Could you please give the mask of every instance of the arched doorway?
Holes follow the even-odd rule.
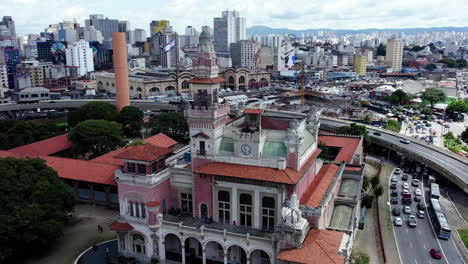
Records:
[[[202,245],[199,241],[199,240],[193,237],[190,237],[185,240],[184,249],[185,247],[185,263],[188,264],[194,264],[201,263],[203,258],[203,250]]]
[[[181,241],[176,235],[172,234],[167,234],[165,237],[165,255],[167,260],[175,261],[178,262],[182,262],[182,246]]]
[[[245,78],[244,76],[240,76],[238,80],[239,84],[238,83],[239,87],[239,90],[244,90],[246,89],[245,82]]]
[[[135,254],[146,255],[146,251],[145,240],[144,236],[140,234],[133,234],[132,237],[132,250]]]
[[[102,81],[99,81],[97,85],[98,92],[99,91],[100,91],[104,90],[104,86]]]
[[[247,262],[247,256],[245,250],[239,246],[235,245],[233,245],[229,247],[227,253],[228,263],[237,264],[246,264]],[[250,262],[253,263],[255,262]]]
[[[149,90],[149,95],[152,96],[156,96],[160,95],[160,89],[156,87],[154,87]]]
[[[174,96],[175,94],[175,87],[173,86],[169,86],[165,88],[166,95],[170,96]]]
[[[233,76],[229,76],[228,81],[228,87],[232,90],[236,89],[235,88],[235,80]]]
[[[209,241],[205,244],[205,248],[207,263],[224,263],[224,248],[218,242],[214,241]]]
[[[264,251],[259,249],[255,249],[257,250],[252,251],[250,257],[250,263],[256,263],[267,264],[271,263],[271,261],[269,255]]]

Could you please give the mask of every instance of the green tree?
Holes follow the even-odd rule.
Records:
[[[107,102],[89,102],[74,110],[69,113],[68,118],[68,123],[70,127],[73,127],[79,123],[83,121],[90,120],[101,120],[116,121],[118,116],[117,110],[115,106]]]
[[[60,180],[54,170],[46,165],[44,161],[39,159],[26,159],[0,158],[0,194],[0,241],[0,263],[18,263],[18,258],[24,256],[25,252],[38,252],[49,245],[53,241],[61,236],[64,227],[67,222],[67,212],[72,210],[74,203],[74,194],[71,188]]]
[[[118,116],[118,120],[121,125],[122,125],[124,134],[126,137],[130,137],[139,136],[143,123],[143,119],[144,115],[142,111],[138,108],[133,106],[125,106],[120,112]]]
[[[152,130],[152,134],[163,133],[172,138],[178,141],[186,141],[186,137],[188,132],[188,126],[186,121],[182,112],[168,112],[166,113],[162,113],[159,115],[152,117],[150,121],[150,126]]]
[[[400,105],[407,103],[410,99],[410,98],[404,91],[399,89],[392,93],[391,96],[387,97],[387,101],[388,100],[392,102],[397,103]]]
[[[387,125],[386,123],[385,129],[387,129],[391,131],[398,132],[401,130],[401,127],[397,120],[390,119],[389,121],[388,119]]]
[[[368,189],[370,182],[369,176],[365,175],[364,174],[363,181],[363,187],[362,187],[365,192]]]
[[[372,115],[368,113],[366,113],[363,118],[362,120],[364,124],[371,124],[372,122]]]
[[[461,137],[463,141],[464,142],[468,144],[468,127],[461,133]]]
[[[456,61],[458,69],[459,68],[464,68],[468,66],[467,60],[465,59],[457,59]]]
[[[78,155],[89,156],[89,158],[100,156],[113,150],[122,143],[122,126],[118,123],[114,121],[98,120],[87,120],[80,123],[71,129],[69,133],[69,140],[73,143],[72,152]]]
[[[37,141],[42,140],[65,133],[65,127],[58,126],[56,122],[47,122],[37,123],[18,120],[17,121],[9,120],[0,120],[0,131],[2,131],[2,135],[0,137],[0,149],[9,149],[32,143]]]
[[[377,56],[386,56],[386,48],[381,42],[380,44],[377,48]]]
[[[377,175],[373,177],[370,180],[370,181],[372,188],[373,189],[377,188],[380,184],[380,177]]]
[[[457,67],[457,63],[456,61],[451,59],[445,58],[446,59],[439,60],[438,63],[442,63],[447,67],[449,68],[453,68]]]
[[[433,63],[429,63],[431,64],[426,65],[425,69],[430,70],[434,70],[438,67]]]
[[[468,111],[468,100],[462,100],[460,101],[454,101],[449,104],[446,109],[447,114],[448,114],[451,116],[462,113],[467,113]]]
[[[350,257],[350,263],[353,264],[368,264],[370,263],[370,259],[368,255],[364,253],[357,250],[353,250]]]
[[[374,196],[376,197],[380,197],[383,193],[384,191],[382,185],[379,184],[375,189],[374,187]]]
[[[430,103],[431,107],[432,108],[433,108],[435,103],[443,101],[445,101],[445,94],[442,90],[435,88],[429,88],[423,93],[422,98],[422,99],[427,101]]]
[[[418,52],[424,49],[426,47],[424,46],[417,46],[417,45],[413,47],[412,48],[411,50],[415,52]]]
[[[425,107],[420,110],[421,114],[427,115],[431,115],[433,112],[431,108]]]

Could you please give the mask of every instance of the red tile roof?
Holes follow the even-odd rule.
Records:
[[[151,145],[152,144],[145,144],[137,146],[136,146],[129,148],[125,151],[115,156],[115,158],[125,159],[132,160],[146,161],[150,162],[158,159],[162,157],[167,154],[171,153],[173,149],[159,147]]]
[[[144,141],[149,143],[152,145],[159,147],[168,148],[177,144],[177,143],[178,142],[173,139],[162,133],[160,133],[158,134],[144,139]]]
[[[119,166],[123,166],[124,164],[124,160],[117,158],[114,157],[116,156],[123,152],[128,150],[131,146],[126,147],[128,148],[123,147],[108,153],[100,156],[96,158],[91,160],[93,162],[108,164],[116,165]]]
[[[247,108],[249,109],[244,109],[243,112],[245,114],[250,114],[259,115],[263,113],[264,111],[263,109],[259,109]]]
[[[224,82],[224,78],[220,77],[215,77],[217,78],[195,78],[188,81],[190,83],[210,84],[219,83]]]
[[[262,116],[261,119],[261,125],[262,129],[277,130],[287,130],[290,126],[289,122],[288,121],[280,120],[272,118]]]
[[[295,185],[312,163],[317,157],[321,151],[317,149],[306,162],[299,171],[295,171],[289,168],[282,170],[276,168],[262,167],[257,166],[236,164],[217,162],[211,162],[199,167],[195,171],[196,173],[207,174],[250,179],[291,184]]]
[[[133,230],[133,226],[125,222],[123,222],[125,223],[116,221],[112,223],[109,226],[111,230],[120,231],[128,231]]]
[[[326,146],[337,147],[341,147],[341,149],[334,161],[339,162],[345,161],[347,163],[351,163],[353,157],[356,152],[358,147],[361,140],[360,138],[351,137],[335,136],[328,136],[320,135],[318,138],[319,142],[323,142]]]
[[[339,249],[344,233],[335,231],[312,229],[307,235],[303,243],[301,248],[286,250],[281,251],[276,259],[297,263],[308,264],[343,264],[346,256],[338,255]]]
[[[345,170],[348,171],[362,171],[362,168],[360,167],[349,166],[345,166]]]
[[[12,149],[8,150],[12,152],[32,155],[42,155],[46,156],[68,149],[72,147],[72,143],[68,139],[68,134],[65,134],[47,139]]]
[[[339,168],[339,166],[332,164],[325,164],[320,170],[316,176],[314,180],[309,186],[305,193],[301,198],[300,204],[309,206],[314,207],[318,207],[329,187]]]

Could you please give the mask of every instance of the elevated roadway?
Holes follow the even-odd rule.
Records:
[[[398,152],[403,154],[412,160],[418,161],[436,171],[464,190],[465,193],[468,193],[468,159],[460,156],[441,148],[401,135],[397,133],[374,127],[366,126],[369,135],[373,143]],[[330,131],[334,131],[339,127],[348,125],[352,122],[326,117],[321,117],[320,120],[321,124],[320,129]],[[400,142],[401,138],[409,139],[412,143],[406,144]],[[373,135],[377,130],[381,135],[379,136]]]

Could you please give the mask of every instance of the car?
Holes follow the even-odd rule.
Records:
[[[398,199],[394,197],[392,198],[391,199],[391,204],[398,204]]]
[[[423,219],[424,217],[424,211],[423,210],[419,210],[417,214],[418,218],[419,218]]]
[[[398,197],[398,191],[396,190],[392,190],[391,195],[393,197]]]
[[[406,139],[402,139],[404,138],[400,139],[400,142],[404,144],[410,144],[410,140]]]
[[[392,214],[395,216],[400,216],[401,212],[401,208],[399,207],[394,207],[392,211]]]
[[[390,189],[394,189],[393,190],[397,188],[397,186],[395,182],[393,182],[390,187]]]
[[[402,176],[402,180],[405,181],[409,180],[408,179],[408,175],[407,174],[403,174]]]
[[[440,250],[436,248],[432,248],[430,251],[430,256],[431,254],[432,258],[436,259],[440,259],[442,258],[442,254]]]
[[[415,189],[414,193],[416,194],[414,195],[419,195],[420,197],[421,193],[421,190],[419,189]]]
[[[379,132],[374,132],[373,135],[377,136],[381,136],[381,133]]]
[[[409,206],[404,206],[404,209],[403,210],[405,214],[410,214],[411,212],[411,207]]]
[[[402,184],[402,188],[405,189],[409,189],[409,184],[405,182],[405,183]]]
[[[420,210],[424,210],[425,209],[425,205],[421,202],[419,202],[417,206],[417,209]]]
[[[401,169],[400,168],[396,168],[394,172],[394,174],[400,174],[401,173]]]
[[[412,186],[417,187],[419,186],[419,180],[417,179],[413,179],[412,184]]]
[[[392,176],[391,181],[392,182],[397,182],[397,177],[396,176]]]
[[[411,227],[416,227],[417,225],[416,217],[414,215],[410,215],[408,218],[408,226]]]
[[[394,225],[397,226],[402,226],[403,222],[401,218],[399,217],[395,217],[394,220]]]
[[[410,195],[409,189],[403,188],[401,193],[402,195],[406,195],[409,194]]]
[[[421,202],[421,200],[422,200],[420,195],[415,195],[414,200],[416,202]]]

